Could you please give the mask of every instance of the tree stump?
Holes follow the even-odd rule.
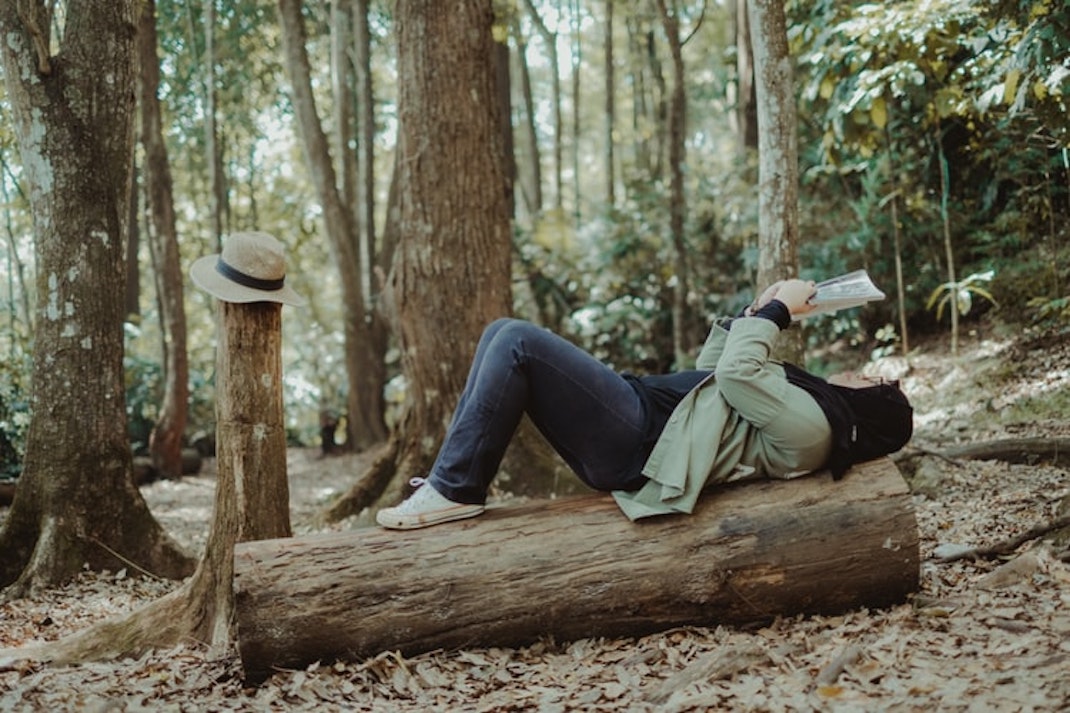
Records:
[[[519,646],[550,636],[559,641],[598,636],[638,636],[683,625],[751,624],[797,614],[842,612],[859,607],[883,607],[902,602],[919,584],[919,539],[910,493],[893,462],[886,458],[857,466],[837,483],[826,472],[791,481],[763,481],[716,488],[703,495],[693,515],[667,516],[631,523],[608,495],[600,494],[492,508],[479,518],[413,531],[388,531],[375,528],[237,544],[235,555],[235,599],[239,650],[247,679],[258,682],[277,668],[302,667],[312,662],[362,658],[390,649],[411,655],[432,650],[482,646]]]

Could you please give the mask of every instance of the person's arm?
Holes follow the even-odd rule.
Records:
[[[774,321],[782,329],[791,324],[791,314],[801,314],[814,309],[807,301],[813,293],[814,282],[798,280],[781,280],[768,287],[752,304],[743,309],[737,317],[724,317],[716,320],[696,361],[696,369],[715,370],[724,351],[729,332],[736,321],[743,318],[756,317]],[[787,309],[787,322],[784,321],[784,309]],[[779,302],[779,306],[773,303],[775,299]]]
[[[717,383],[724,398],[742,417],[759,427],[763,427],[781,412],[784,406],[784,397],[788,384],[782,373],[769,368],[769,361],[778,333],[791,324],[791,315],[805,312],[813,308],[807,302],[813,290],[813,283],[800,280],[788,280],[775,286],[762,295],[767,302],[759,307],[752,318],[739,319],[726,334],[723,351],[714,367]]]

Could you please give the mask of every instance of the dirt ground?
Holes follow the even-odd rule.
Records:
[[[1066,540],[1032,539],[1003,558],[942,563],[936,558],[960,548],[991,545],[1054,519],[1070,500],[1070,482],[1064,465],[947,459],[939,455],[951,445],[1002,438],[1070,436],[1070,415],[1049,406],[1070,391],[1070,343],[1062,336],[1038,340],[968,338],[958,358],[950,358],[941,346],[883,360],[866,370],[901,379],[916,406],[917,434],[898,462],[912,485],[922,543],[921,591],[908,603],[883,611],[853,611],[839,616],[785,618],[759,629],[687,628],[636,639],[594,639],[556,643],[549,639],[527,647],[438,652],[406,658],[389,651],[363,661],[323,662],[300,671],[281,671],[257,688],[243,685],[237,652],[214,656],[194,643],[128,660],[68,667],[14,666],[0,671],[0,711],[712,711],[1060,711],[1070,708],[1070,572]],[[77,581],[39,597],[0,604],[0,648],[53,639],[131,609],[170,590],[175,584],[134,577],[125,571],[83,574]],[[203,546],[211,516],[214,482],[210,463],[200,475],[143,486],[145,497],[163,525],[194,552]],[[309,532],[316,512],[346,488],[369,455],[320,459],[313,450],[294,450],[288,458],[295,532]],[[1050,404],[1040,417],[1030,416],[1029,398]]]

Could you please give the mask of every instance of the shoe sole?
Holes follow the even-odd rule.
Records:
[[[471,518],[481,515],[486,510],[482,506],[472,510],[467,506],[463,508],[453,508],[436,512],[417,518],[396,517],[392,518],[382,512],[377,514],[376,519],[379,525],[387,529],[406,530],[423,528],[448,522]]]

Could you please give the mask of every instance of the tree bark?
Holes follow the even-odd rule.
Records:
[[[269,302],[234,304],[221,302],[217,359],[218,391],[216,409],[219,454],[213,518],[204,554],[192,576],[178,589],[127,615],[105,621],[52,643],[0,652],[0,660],[47,661],[64,664],[108,659],[123,655],[139,655],[147,649],[171,647],[188,640],[204,643],[221,656],[230,645],[234,602],[232,586],[235,542],[258,538],[287,538],[291,534],[285,448],[285,425],[283,415],[281,361],[281,305]]]
[[[514,19],[513,31],[517,44],[518,71],[520,76],[520,90],[524,107],[523,144],[527,157],[526,163],[531,171],[526,181],[518,177],[518,182],[529,214],[536,217],[542,213],[543,205],[541,158],[536,127],[535,106],[532,88],[530,67],[527,58],[528,43],[518,19]]]
[[[754,65],[747,5],[749,0],[736,0],[734,15],[736,28],[736,71],[737,85],[736,108],[736,122],[742,148],[746,150],[758,148],[758,124],[755,89]]]
[[[189,391],[189,374],[183,280],[173,200],[171,171],[162,127],[158,89],[159,84],[155,0],[146,0],[142,10],[139,30],[141,139],[145,152],[145,176],[147,199],[151,223],[148,232],[160,318],[164,380],[164,391],[158,417],[149,439],[149,447],[157,477],[176,478],[183,474],[182,442],[187,422]]]
[[[204,0],[204,34],[205,44],[203,73],[204,71],[205,158],[209,173],[209,217],[211,222],[213,242],[217,249],[221,249],[224,230],[224,219],[226,195],[222,155],[218,141],[215,44],[216,0]]]
[[[759,166],[759,251],[757,281],[759,290],[779,280],[798,276],[798,178],[797,115],[792,62],[788,45],[784,4],[779,0],[747,0],[755,74],[755,92],[757,103]],[[782,340],[777,356],[801,364],[803,348],[801,333],[796,329],[790,339]]]
[[[686,204],[684,185],[684,160],[686,133],[686,109],[685,70],[683,60],[679,21],[676,13],[670,13],[665,0],[656,1],[669,47],[673,70],[673,86],[669,106],[668,151],[670,182],[669,207],[671,241],[673,246],[673,268],[674,276],[672,309],[674,364],[676,370],[681,370],[690,365],[690,351],[688,321],[689,263],[685,232]]]
[[[554,208],[559,211],[563,209],[563,134],[562,97],[560,82],[559,55],[557,48],[557,33],[551,31],[543,21],[532,0],[523,0],[532,22],[545,44],[551,80],[553,112],[554,140],[553,150],[554,172]]]
[[[351,448],[364,449],[386,438],[383,393],[385,371],[382,366],[381,340],[370,338],[368,313],[361,282],[361,257],[358,249],[357,224],[353,207],[342,200],[327,138],[318,115],[312,87],[311,73],[306,46],[306,31],[301,12],[301,0],[277,0],[287,67],[291,80],[295,113],[310,172],[322,207],[324,222],[338,268],[342,286],[347,380],[349,385],[347,409],[347,434]]]
[[[437,527],[434,531],[391,532],[372,528],[239,545],[235,552],[235,598],[239,650],[246,675],[255,682],[275,670],[340,658],[357,659],[393,649],[407,655],[443,648],[523,645],[549,635],[559,642],[585,637],[638,636],[678,626],[761,623],[782,616],[811,613],[834,614],[860,607],[883,607],[901,602],[919,586],[919,537],[910,493],[891,460],[882,459],[858,466],[838,483],[826,473],[791,481],[765,481],[720,488],[707,493],[691,516],[668,516],[631,524],[604,494],[490,509],[482,518]]]
[[[130,567],[169,577],[188,576],[193,561],[165,534],[132,482],[132,455],[127,441],[123,361],[123,336],[126,228],[133,152],[137,29],[140,5],[133,0],[92,0],[66,6],[66,29],[54,58],[49,51],[50,3],[3,3],[0,7],[3,73],[28,185],[33,216],[38,300],[34,355],[32,416],[22,477],[0,538],[0,584],[12,585],[7,594],[18,595],[61,582],[88,566],[95,569]]]
[[[611,211],[616,205],[616,167],[614,134],[616,127],[616,90],[614,48],[614,8],[617,0],[605,0],[604,60],[605,86],[604,112],[605,118],[605,142],[606,204]]]
[[[427,474],[463,384],[477,339],[488,322],[511,313],[511,243],[503,144],[495,82],[496,48],[492,33],[493,12],[489,0],[467,0],[447,6],[402,0],[397,7],[399,86],[398,182],[400,242],[390,283],[389,310],[396,322],[409,397],[394,437],[399,439],[396,468],[400,475],[383,497],[395,499],[410,476]]]

